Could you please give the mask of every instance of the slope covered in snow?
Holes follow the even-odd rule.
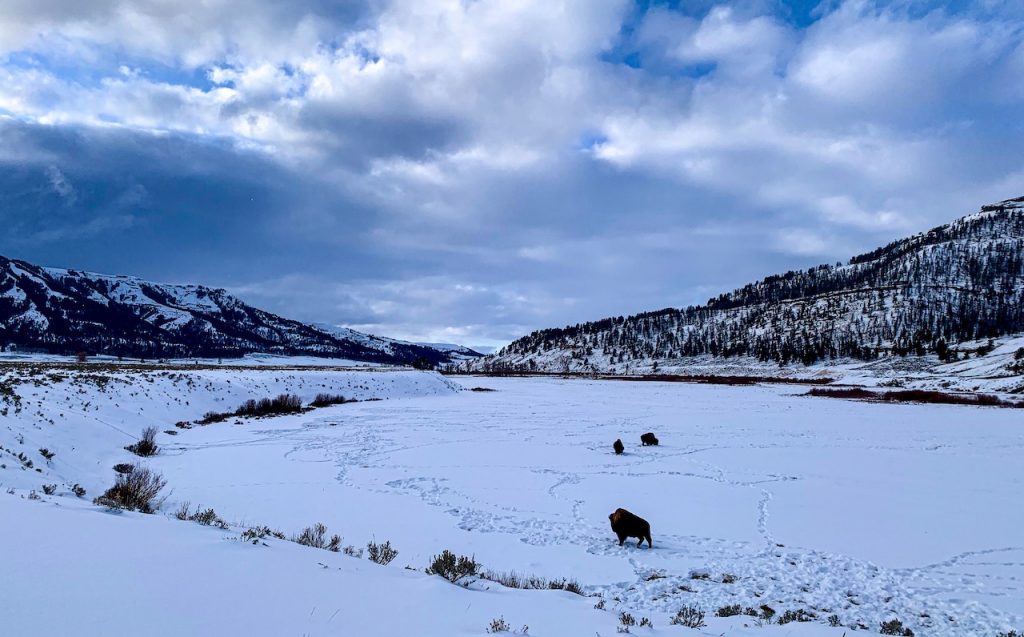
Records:
[[[898,619],[918,635],[991,637],[1024,624],[1024,546],[1020,541],[1021,438],[1016,410],[859,403],[800,396],[795,386],[735,387],[674,383],[535,379],[468,379],[498,391],[468,393],[434,372],[272,369],[161,370],[133,374],[116,367],[9,369],[1,386],[0,441],[0,545],[7,547],[0,596],[5,601],[4,630],[36,634],[227,634],[480,635],[499,617],[533,635],[616,635],[622,612],[652,619],[655,628],[631,626],[634,635],[840,636],[851,631],[877,632],[883,622]],[[148,423],[160,426],[158,454],[140,461],[167,478],[166,500],[156,515],[111,514],[88,501],[114,480],[113,464],[139,460],[123,449]],[[362,399],[381,398],[266,419],[236,419],[184,429],[170,423],[281,391],[296,391],[306,400],[324,390]],[[586,597],[559,590],[510,590],[489,579],[466,578],[463,589],[422,571],[444,549],[476,557],[486,571],[578,581]],[[369,542],[390,541],[399,554],[388,567],[270,537],[254,546],[237,539],[250,527],[266,525],[290,535],[320,521],[356,554]],[[625,506],[651,521],[654,548],[619,547],[608,525],[608,512]],[[173,519],[184,504],[216,510],[224,529]],[[693,633],[668,621],[685,606],[703,609],[708,626]],[[765,605],[777,613],[771,625],[742,613]],[[646,430],[658,433],[659,447],[641,447],[637,437]],[[810,621],[777,624],[786,611]],[[612,454],[613,439],[626,441],[625,455]],[[76,483],[88,490],[81,500],[70,489]],[[59,598],[62,612],[46,612]]]
[[[726,364],[735,359],[781,364],[852,360],[871,361],[884,357],[935,355],[947,362],[964,353],[962,344],[1024,332],[1024,197],[984,207],[979,213],[852,258],[847,264],[827,265],[773,276],[712,299],[705,306],[663,310],[534,332],[509,344],[494,355],[466,365],[470,370],[641,373],[654,367],[685,367],[695,357],[708,357]]]
[[[0,257],[0,349],[13,347],[44,352],[68,354],[77,352],[150,358],[237,357],[250,353],[318,356],[391,364],[408,364],[418,361],[433,365],[460,361],[473,354],[464,352],[456,357],[449,351],[367,335],[351,330],[321,328],[282,317],[248,305],[223,290],[197,285],[158,284],[127,276],[114,276],[38,266]]]
[[[411,342],[366,334],[344,327],[321,323],[315,323],[314,327],[338,338],[358,343],[366,347],[390,354],[398,354],[410,348],[420,347],[444,353],[448,358],[448,362],[453,363],[476,359],[483,355],[467,347],[454,344]]]

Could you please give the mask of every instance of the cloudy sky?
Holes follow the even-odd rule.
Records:
[[[767,274],[837,260],[972,211],[981,204],[1024,194],[1024,4],[1016,0],[805,0],[642,2],[623,0],[204,0],[4,0],[0,5],[0,254],[46,265],[226,287],[250,302],[290,317],[346,325],[389,336],[480,345],[498,345],[535,328],[693,303]]]

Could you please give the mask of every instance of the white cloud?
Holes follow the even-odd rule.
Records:
[[[777,247],[784,252],[801,256],[822,257],[832,253],[832,244],[827,239],[812,231],[800,228],[791,228],[778,231],[775,237]]]
[[[394,326],[436,321],[430,335],[494,320],[511,328],[573,321],[572,311],[589,317],[677,302],[707,280],[741,283],[739,268],[715,265],[723,254],[744,262],[743,276],[770,273],[795,257],[829,259],[940,222],[989,198],[1017,195],[1024,164],[1020,154],[1024,16],[1005,3],[957,13],[908,11],[905,4],[850,0],[822,5],[820,20],[798,29],[781,14],[757,10],[775,3],[720,2],[695,17],[660,5],[647,11],[633,33],[623,25],[635,8],[626,0],[414,1],[340,3],[249,3],[243,11],[227,0],[187,4],[158,0],[75,2],[10,1],[0,5],[0,110],[16,120],[63,128],[117,129],[233,144],[240,158],[255,149],[317,194],[283,206],[271,225],[296,243],[294,259],[357,236],[378,268],[393,278],[330,293],[343,301],[332,320]],[[32,160],[62,166],[41,144]],[[613,62],[631,52],[640,60],[640,69]],[[549,303],[550,314],[530,310],[537,303]],[[159,198],[150,187],[139,201]],[[284,287],[264,296],[288,296]],[[0,143],[3,161],[13,159]]]
[[[74,205],[77,199],[75,188],[57,166],[51,164],[46,167],[46,174],[55,193],[59,195],[68,206]]]

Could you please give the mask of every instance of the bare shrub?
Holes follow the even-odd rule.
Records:
[[[617,628],[618,633],[630,633],[630,627],[635,626],[637,622],[634,616],[626,611],[621,611],[619,617],[620,624]]]
[[[296,395],[285,393],[273,398],[249,399],[235,410],[230,412],[208,412],[197,422],[204,425],[222,422],[233,417],[255,417],[296,413],[303,411],[301,398]]]
[[[319,408],[334,405],[343,404],[350,401],[346,399],[343,395],[338,394],[318,393],[309,406]]]
[[[175,518],[181,521],[185,521],[189,520],[192,514],[191,509],[190,502],[186,501],[181,504],[174,514]]]
[[[493,619],[487,629],[487,633],[492,633],[507,632],[511,631],[511,626],[501,617]]]
[[[857,399],[874,399],[880,395],[876,392],[860,388],[813,388],[806,393],[811,396],[840,398]]]
[[[434,556],[430,566],[426,569],[426,573],[432,575],[439,575],[454,583],[464,577],[477,575],[481,566],[474,557],[458,556],[446,549],[439,555]]]
[[[782,625],[793,622],[806,622],[813,621],[817,617],[813,614],[800,608],[795,610],[787,610],[781,615],[777,621],[778,624]]]
[[[321,523],[317,523],[310,527],[307,527],[299,534],[293,537],[292,541],[302,545],[336,552],[340,551],[341,543],[341,537],[338,535],[331,536],[329,540],[326,538],[327,529],[325,525]]]
[[[86,494],[86,489],[76,482],[71,488],[73,494],[80,498]]]
[[[113,466],[114,471],[119,474],[126,474],[130,473],[134,469],[134,465],[127,463],[118,463]]]
[[[50,461],[55,455],[55,453],[46,448],[41,448],[37,451],[43,456],[46,461]]]
[[[117,475],[116,483],[94,501],[98,504],[115,508],[152,513],[163,501],[156,498],[166,485],[166,481],[160,474],[140,465],[135,465],[131,472]]]
[[[233,414],[237,416],[247,416],[251,417],[295,413],[302,410],[302,402],[300,396],[285,393],[273,398],[265,398],[258,400],[251,399],[242,404]]]
[[[248,528],[240,535],[240,539],[256,544],[269,537],[280,539],[285,539],[285,534],[280,531],[274,530],[265,525]]]
[[[914,635],[913,631],[909,628],[903,626],[902,622],[898,619],[895,618],[881,623],[880,629],[880,633],[884,635],[897,635],[907,637],[913,637]]]
[[[214,509],[210,508],[203,510],[197,508],[196,512],[189,517],[190,520],[206,526],[214,525],[224,529],[228,528],[228,524],[215,513]]]
[[[156,455],[159,449],[155,441],[158,429],[152,426],[144,429],[141,438],[135,443],[124,448],[141,457],[148,457]]]
[[[398,551],[391,547],[390,542],[386,540],[382,545],[371,541],[367,546],[368,558],[375,563],[383,565],[387,565],[397,557]]]
[[[235,415],[233,412],[217,412],[211,411],[205,413],[201,419],[197,421],[200,424],[211,424],[224,421]]]
[[[859,388],[833,388],[829,389],[813,388],[806,395],[837,398],[860,399],[872,401],[906,403],[961,404],[965,405],[1024,408],[1024,401],[1006,400],[994,395],[984,394],[962,394],[929,390],[900,390],[877,392]]]
[[[743,610],[741,606],[737,604],[727,605],[719,608],[716,612],[716,616],[721,617],[729,617],[738,615],[742,614]]]
[[[564,578],[560,580],[551,580],[548,584],[549,589],[563,590],[580,595],[584,594],[580,583],[576,580]]]
[[[45,484],[41,487],[45,495],[54,495],[56,491],[57,485],[55,484]]]
[[[704,620],[706,614],[699,607],[687,605],[680,609],[670,620],[670,625],[678,625],[690,628],[698,629],[707,625]]]

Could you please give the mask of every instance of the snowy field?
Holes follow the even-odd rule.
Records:
[[[106,384],[102,393],[66,381],[19,385],[23,407],[0,418],[0,445],[15,452],[48,445],[58,453],[39,473],[10,463],[0,473],[0,509],[5,575],[0,581],[4,629],[19,634],[480,635],[497,616],[533,635],[616,635],[621,610],[653,620],[654,628],[631,627],[633,634],[842,635],[858,625],[876,633],[882,621],[898,618],[918,636],[991,636],[1024,625],[1024,462],[1024,425],[1017,410],[955,406],[873,404],[798,396],[806,389],[793,386],[738,387],[668,383],[539,379],[455,378],[461,384],[494,388],[494,392],[456,391],[450,379],[412,372],[284,372],[206,371],[202,379]],[[340,391],[346,383],[349,396],[390,400],[346,404],[292,416],[216,424],[158,436],[161,452],[146,463],[165,474],[171,493],[158,515],[114,514],[87,501],[114,478],[109,466],[132,459],[110,427],[130,433],[142,429],[139,414],[168,423],[201,415],[211,405],[234,406],[244,399],[293,389],[308,400],[321,386]],[[579,580],[590,598],[563,591],[513,591],[483,579],[464,589],[422,572],[442,549],[473,556],[488,570]],[[350,546],[389,540],[400,553],[390,566],[272,539],[265,548],[237,541],[241,529],[265,524],[291,534],[320,521]],[[620,506],[651,521],[654,548],[619,547],[606,518]],[[759,627],[751,616],[714,617],[715,609],[732,604],[814,613],[816,621]],[[169,514],[184,502],[213,508],[232,528],[222,530],[174,520]],[[34,502],[25,495],[45,482],[81,482],[91,494],[78,500],[63,490]],[[699,606],[708,614],[702,631],[669,625],[669,618],[683,606]],[[641,448],[639,435],[655,431],[662,445]],[[626,443],[626,454],[615,457],[610,444],[618,437]],[[174,393],[192,387],[187,404]],[[834,614],[842,627],[827,626]]]
[[[533,361],[539,370],[551,373],[563,373],[566,364],[574,372],[586,375],[596,370],[602,374],[627,375],[664,374],[690,376],[750,376],[793,379],[830,379],[838,383],[877,387],[994,394],[1013,399],[1024,392],[1024,336],[1015,335],[997,338],[963,342],[952,347],[959,360],[944,363],[934,354],[919,356],[886,356],[870,361],[851,359],[827,360],[808,365],[797,362],[781,365],[775,362],[764,362],[749,356],[726,357],[698,356],[675,359],[650,359],[614,364],[603,351],[598,350],[586,358],[594,369],[583,367],[581,359],[569,357],[571,350],[555,349],[537,355],[498,357],[499,362],[521,367]],[[470,368],[478,371],[495,362],[490,358],[466,363]]]

